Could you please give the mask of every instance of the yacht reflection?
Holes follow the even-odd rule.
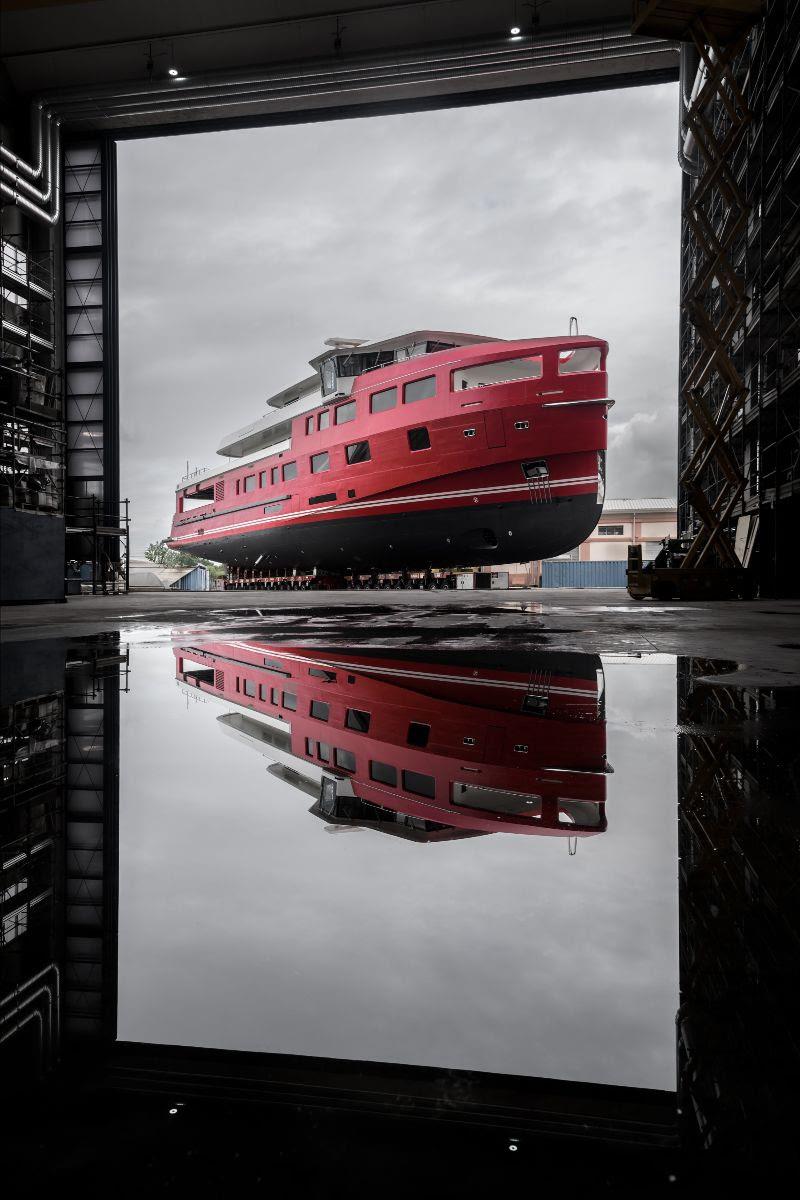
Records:
[[[326,822],[329,828],[366,827],[414,841],[440,841],[502,831],[574,838],[604,833],[607,762],[602,666],[597,655],[545,652],[521,657],[503,653],[437,655],[426,661],[401,651],[352,652],[335,649],[235,640],[174,647],[179,684],[238,707],[218,718],[225,732],[269,758],[269,771],[315,800],[309,811]]]

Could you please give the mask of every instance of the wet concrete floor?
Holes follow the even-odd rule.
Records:
[[[3,614],[0,692],[4,887],[0,1050],[34,1120],[15,1127],[11,1178],[74,1181],[87,1165],[126,1172],[142,1190],[191,1175],[261,1184],[264,1152],[285,1184],[307,1177],[309,1144],[329,1157],[356,1143],[364,1162],[431,1179],[444,1170],[440,1186],[518,1187],[518,1158],[555,1186],[568,1149],[573,1182],[612,1189],[643,1181],[648,1192],[768,1173],[793,1153],[792,1104],[800,1056],[795,1007],[800,971],[800,913],[796,886],[800,845],[800,603],[791,601],[695,605],[634,603],[618,592],[141,594],[14,609]]]

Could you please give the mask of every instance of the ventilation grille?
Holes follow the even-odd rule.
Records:
[[[214,674],[214,684],[216,690],[224,690],[224,672],[221,670],[215,669]]]
[[[215,503],[224,499],[224,481],[219,481],[215,483],[214,494]]]

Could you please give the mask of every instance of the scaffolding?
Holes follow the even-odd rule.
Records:
[[[63,514],[64,490],[65,442],[62,407],[62,375],[57,358],[53,251],[35,249],[31,229],[14,234],[4,232],[0,240],[0,278],[2,286],[2,325],[0,343],[0,506],[34,513]]]
[[[130,530],[129,499],[123,499],[111,512],[97,496],[79,497],[72,496],[71,501],[72,509],[68,514],[66,531],[70,538],[70,548],[80,556],[67,563],[66,593],[81,593],[85,584],[90,587],[92,594],[124,594],[129,590],[129,552]]]
[[[689,540],[685,568],[754,566],[762,594],[796,590],[797,570],[793,549],[800,515],[800,259],[797,252],[800,239],[800,0],[768,4],[763,19],[749,32],[740,28],[729,43],[721,44],[697,16],[689,26],[700,60],[699,87],[685,106],[686,127],[693,140],[696,165],[684,164],[682,232],[679,439],[679,529]]]

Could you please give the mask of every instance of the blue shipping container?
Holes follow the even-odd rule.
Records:
[[[598,561],[546,560],[542,563],[542,588],[624,588],[626,584],[626,574],[627,564],[626,560],[610,561]]]

